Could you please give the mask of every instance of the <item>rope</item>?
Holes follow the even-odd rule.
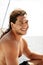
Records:
[[[4,16],[3,23],[2,24],[1,29],[2,31],[3,27],[5,20],[7,14],[8,8],[10,4],[10,0],[9,0],[6,11]]]
[[[3,20],[2,25],[0,31],[0,39],[3,33],[4,33],[3,28],[3,27],[5,20],[7,14],[8,8],[10,4],[10,0],[9,1],[7,7]]]

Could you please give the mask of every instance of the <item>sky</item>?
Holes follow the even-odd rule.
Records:
[[[29,28],[27,32],[26,36],[43,36],[43,0],[10,0],[10,4],[8,8],[8,11],[7,9],[7,5],[8,7],[9,0],[0,0],[0,8],[1,6],[0,11],[0,28],[1,28],[3,23],[3,26],[4,29],[7,29],[9,25],[9,18],[10,14],[14,9],[18,9],[19,8],[25,10],[27,13],[27,17],[29,21]],[[4,15],[5,17],[5,20],[4,20]],[[6,13],[6,9],[7,11],[7,13]],[[6,14],[6,16],[5,16],[5,12]],[[4,21],[4,24],[3,21],[3,19]]]

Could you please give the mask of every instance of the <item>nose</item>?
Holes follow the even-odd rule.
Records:
[[[26,29],[27,28],[29,28],[29,25],[27,21],[24,21],[23,25],[22,23],[22,27]]]

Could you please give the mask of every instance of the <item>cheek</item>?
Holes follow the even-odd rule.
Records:
[[[27,28],[30,26],[26,23],[22,25],[22,27]]]
[[[20,25],[16,25],[14,28],[17,30],[21,29],[21,26]]]

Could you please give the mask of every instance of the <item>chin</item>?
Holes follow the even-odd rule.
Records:
[[[25,35],[26,33],[27,32],[22,32],[21,35]]]
[[[25,31],[16,32],[20,35],[24,35],[28,32],[26,31]]]

